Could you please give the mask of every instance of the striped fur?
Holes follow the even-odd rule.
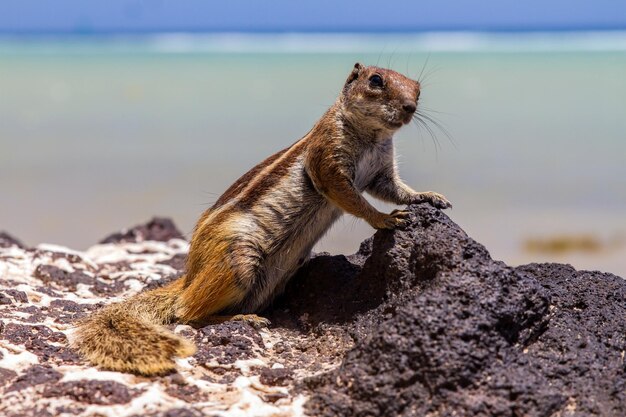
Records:
[[[289,279],[308,258],[312,248],[344,211],[360,218],[376,228],[394,228],[406,222],[407,212],[395,211],[389,214],[379,212],[360,194],[365,190],[378,198],[397,204],[406,204],[416,201],[429,201],[442,209],[450,205],[444,197],[435,193],[417,193],[399,179],[394,159],[392,136],[395,131],[411,120],[419,95],[419,84],[393,71],[375,67],[366,67],[356,64],[337,100],[308,134],[291,146],[266,159],[235,182],[199,220],[192,238],[185,276],[169,287],[171,291],[161,289],[156,298],[149,292],[125,302],[131,305],[141,300],[141,308],[161,311],[160,317],[148,317],[134,309],[115,308],[107,310],[118,315],[127,310],[134,313],[132,317],[116,316],[116,321],[143,329],[174,320],[187,323],[205,323],[228,318],[231,313],[260,324],[264,322],[252,314],[263,309],[282,291]],[[175,336],[158,329],[159,338],[166,338],[155,346],[141,346],[149,353],[169,346],[166,356],[145,353],[147,358],[158,358],[162,363],[147,367],[145,358],[126,359],[103,357],[98,352],[121,352],[125,344],[142,342],[137,340],[129,342],[127,330],[114,337],[115,331],[107,329],[108,340],[97,340],[98,329],[92,329],[107,321],[100,318],[83,321],[79,335],[88,333],[91,338],[79,337],[76,345],[92,362],[114,369],[149,374],[173,368],[172,358],[191,349]],[[384,85],[374,85],[371,78],[376,75],[382,78]],[[113,349],[100,349],[98,344],[120,344]]]

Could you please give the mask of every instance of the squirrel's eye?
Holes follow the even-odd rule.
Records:
[[[377,74],[375,74],[371,76],[369,80],[370,84],[370,86],[375,88],[379,88],[383,87],[383,80],[381,76]]]

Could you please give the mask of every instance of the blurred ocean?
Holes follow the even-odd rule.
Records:
[[[435,128],[437,141],[415,126],[406,126],[396,138],[402,176],[414,189],[441,191],[455,204],[449,214],[473,237],[487,246],[494,257],[515,264],[538,260],[569,262],[579,268],[604,270],[626,276],[626,33],[620,32],[478,34],[473,33],[334,35],[196,35],[178,34],[126,37],[116,35],[66,38],[0,38],[0,227],[31,244],[49,242],[83,249],[113,231],[145,221],[153,215],[171,216],[184,232],[191,233],[195,220],[231,183],[253,165],[304,135],[334,100],[355,61],[391,67],[416,78],[423,71],[424,85],[420,104],[450,132],[453,142]],[[363,222],[346,215],[316,249],[350,254],[372,230]]]

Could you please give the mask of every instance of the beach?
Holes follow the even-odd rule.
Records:
[[[445,128],[450,137],[433,125],[435,137],[413,125],[403,128],[395,138],[402,178],[419,191],[432,190],[445,194],[455,206],[448,214],[489,249],[493,257],[515,265],[536,261],[571,262],[576,268],[602,270],[626,277],[626,117],[626,45],[622,32],[603,35],[582,33],[570,37],[551,34],[504,35],[446,34],[422,36],[402,35],[245,36],[233,37],[178,35],[138,37],[86,37],[0,40],[0,227],[34,245],[45,241],[83,249],[111,231],[140,223],[155,215],[171,216],[188,237],[200,213],[211,205],[227,187],[252,166],[303,136],[336,98],[353,64],[358,61],[392,68],[424,81],[420,105]],[[346,254],[355,252],[360,241],[373,232],[366,223],[345,215],[315,249]],[[391,205],[375,203],[390,211]]]

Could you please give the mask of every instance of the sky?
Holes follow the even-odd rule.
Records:
[[[53,33],[144,32],[183,31],[202,32],[226,31],[279,32],[354,32],[452,30],[478,30],[493,31],[626,29],[626,0],[415,0],[325,0],[307,1],[283,0],[102,0],[0,0],[0,33],[11,34],[47,32]]]

